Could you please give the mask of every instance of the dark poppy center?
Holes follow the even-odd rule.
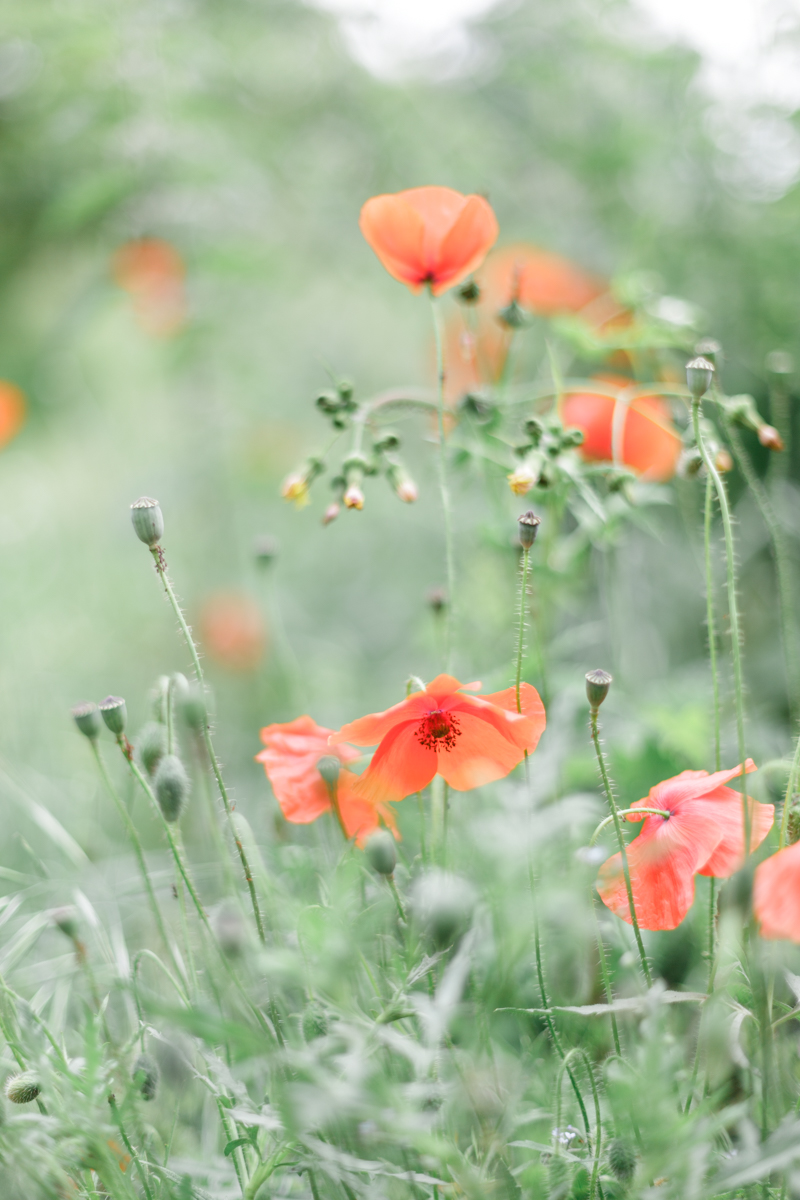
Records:
[[[426,748],[437,751],[441,750],[448,751],[453,749],[460,734],[458,718],[454,714],[440,710],[432,710],[421,722],[416,735],[418,741]]]

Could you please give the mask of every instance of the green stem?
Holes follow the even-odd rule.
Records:
[[[203,738],[238,853],[249,892],[259,937],[262,943],[266,943],[266,936],[249,861],[232,819],[232,810],[220,766],[215,753],[207,720],[203,720]],[[161,546],[154,546],[151,550],[157,570],[172,608],[182,632],[191,656],[197,681],[201,688],[205,688],[205,681],[196,646],[167,574],[166,561]]]
[[[530,548],[524,546],[522,559],[519,600],[519,619],[517,635],[516,671],[515,684],[516,704],[517,712],[521,714],[521,677],[524,648],[524,634],[527,591],[527,582],[529,566]]]
[[[784,800],[779,839],[779,849],[783,849],[786,844],[789,811],[798,785],[798,776],[800,776],[800,735],[798,735],[788,781]]]
[[[127,808],[116,790],[101,754],[97,740],[92,738],[91,745],[97,766],[106,787],[118,811],[132,845],[155,921],[162,941],[171,959],[177,973],[181,975],[181,969],[166,930],[166,925],[153,886],[146,863],[139,835]]]
[[[153,1194],[149,1186],[146,1173],[124,1127],[114,1094],[110,1094],[107,1098],[121,1137],[138,1173],[147,1200],[153,1200]]]
[[[435,296],[430,292],[431,307],[436,351],[436,367],[437,371],[439,452],[438,458],[439,488],[444,517],[446,570],[447,580],[447,604],[445,610],[445,641],[444,665],[445,673],[450,671],[452,651],[452,632],[455,602],[455,574],[451,506],[447,475],[447,463],[445,429],[445,366],[440,315]]]
[[[705,497],[704,528],[704,542],[706,589],[707,631],[713,691],[715,764],[715,771],[721,770],[720,726],[720,697],[714,605],[713,566],[711,551],[711,540],[713,509],[713,482],[710,473],[707,477]]]
[[[596,929],[596,936],[601,972],[608,1006],[613,1006],[614,999],[602,932],[593,895],[590,895],[590,901],[594,913]],[[616,1054],[622,1059],[622,1054],[616,1015],[612,1010],[610,1017]]]
[[[639,806],[616,811],[619,817],[637,814],[659,815],[665,818],[669,818],[672,814],[666,810]],[[613,814],[604,819],[597,827],[593,833],[589,843],[590,846],[594,845],[602,830],[614,821]]]
[[[597,708],[590,708],[591,737],[594,745],[606,797],[610,807],[619,846],[631,919],[643,971],[648,987],[652,987],[652,978],[642,940],[635,908],[626,849],[616,803],[599,737],[598,712]]]
[[[700,420],[700,399],[694,399],[692,405],[692,418],[695,440],[708,473],[714,484],[722,518],[726,557],[726,581],[729,611],[734,679],[737,737],[742,779],[745,773],[746,758],[744,724],[744,691],[741,648],[741,637],[736,589],[734,546],[731,516],[726,489],[703,439]],[[744,828],[744,849],[745,857],[749,856],[751,849],[751,821],[750,808],[743,782],[742,787],[742,797]]]
[[[399,894],[393,874],[389,876],[387,876],[387,881],[392,892],[400,919],[405,923],[407,918],[403,904]]]
[[[598,1091],[590,1059],[582,1049],[576,1047],[571,1049],[564,1059],[557,1081],[556,1125],[557,1137],[560,1131],[561,1119],[561,1098],[564,1072],[570,1073],[569,1060],[577,1056],[583,1059],[586,1067],[592,1091],[595,1111],[596,1131],[593,1168],[590,1183],[589,1200],[593,1200],[597,1189],[600,1157],[602,1145],[602,1126]],[[588,1147],[591,1152],[591,1141],[587,1130]]]
[[[417,799],[420,827],[420,850],[423,866],[427,861],[427,856],[425,832],[425,812],[422,791],[416,793]]]

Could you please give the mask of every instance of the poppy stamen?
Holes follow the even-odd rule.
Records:
[[[428,749],[450,751],[455,748],[456,740],[460,735],[459,720],[454,714],[437,709],[431,711],[420,724],[416,736],[421,745]]]

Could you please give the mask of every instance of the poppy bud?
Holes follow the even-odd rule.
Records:
[[[324,755],[318,760],[316,765],[319,773],[326,785],[329,791],[337,787],[341,766],[340,759],[334,755]]]
[[[51,919],[54,925],[67,937],[73,940],[78,936],[79,927],[77,910],[72,906],[65,906],[53,910],[50,914]]]
[[[36,1099],[41,1094],[41,1084],[34,1072],[28,1071],[11,1077],[6,1084],[6,1096],[13,1104],[27,1104]]]
[[[326,526],[333,522],[338,517],[340,510],[340,505],[336,502],[332,502],[327,508],[322,518],[322,524]]]
[[[538,446],[545,432],[544,427],[540,421],[536,418],[528,418],[525,422],[525,431],[534,447]]]
[[[346,508],[353,509],[362,510],[364,505],[365,498],[362,490],[358,485],[352,484],[346,489],[343,499]]]
[[[158,679],[155,685],[149,694],[149,698],[152,704],[153,715],[156,721],[165,724],[167,719],[166,710],[166,700],[170,681],[168,675],[162,675]]]
[[[164,819],[169,823],[177,822],[184,808],[190,789],[190,782],[182,761],[175,755],[166,755],[160,762],[153,781],[153,789]]]
[[[697,357],[687,363],[686,370],[687,386],[694,399],[699,400],[708,390],[711,385],[714,375],[714,366],[707,358]]]
[[[320,1004],[313,1002],[305,1010],[302,1017],[302,1030],[305,1041],[309,1043],[328,1034],[329,1024],[327,1013]]]
[[[636,1156],[635,1151],[628,1141],[623,1138],[615,1138],[610,1143],[608,1149],[608,1162],[611,1171],[620,1182],[627,1183],[633,1176],[636,1166]]]
[[[525,326],[529,321],[528,315],[515,298],[510,303],[497,313],[497,318],[501,324],[505,325],[509,329],[517,330]]]
[[[599,668],[586,674],[586,694],[591,708],[596,711],[607,696],[613,677],[607,672]]]
[[[148,497],[140,497],[131,507],[132,523],[137,537],[145,544],[152,548],[159,544],[164,532],[164,519],[158,501]]]
[[[80,732],[91,741],[96,740],[102,728],[100,713],[97,705],[91,701],[74,707],[72,711],[72,715]]]
[[[119,697],[109,696],[101,702],[99,707],[103,720],[111,733],[118,737],[124,733],[127,719],[127,714],[125,700]]]
[[[427,602],[436,616],[441,614],[446,607],[447,603],[447,594],[443,588],[432,588],[427,595]]]
[[[395,840],[387,830],[379,830],[370,836],[364,847],[367,860],[374,871],[380,875],[392,876],[396,867],[397,859]]]
[[[721,473],[727,473],[734,469],[734,461],[729,451],[725,448],[720,448],[716,453],[714,461],[716,469]]]
[[[390,453],[399,449],[401,444],[399,436],[393,430],[384,430],[379,437],[374,440],[373,447],[377,453]]]
[[[766,368],[769,373],[779,375],[788,375],[793,373],[794,369],[794,361],[792,355],[787,352],[780,350],[776,350],[767,354],[765,362]]]
[[[189,683],[184,678],[184,688],[176,687],[178,709],[187,726],[195,732],[203,732],[208,722],[208,709],[207,696],[199,684],[195,683]]]
[[[438,949],[443,949],[453,944],[463,934],[470,923],[476,900],[474,889],[465,879],[437,869],[420,876],[414,883],[410,905],[413,916],[423,931]]]
[[[143,1053],[138,1056],[133,1065],[132,1078],[145,1101],[151,1101],[155,1099],[157,1093],[160,1076],[158,1065],[150,1055]]]
[[[783,451],[785,448],[784,442],[777,429],[772,426],[767,424],[762,424],[758,431],[758,437],[760,444],[773,451]]]
[[[456,298],[462,303],[468,305],[474,305],[479,301],[481,293],[480,287],[474,279],[469,279],[458,288],[456,292]]]
[[[148,722],[141,729],[135,743],[135,748],[140,762],[148,775],[153,775],[167,750],[167,733],[164,725],[158,722]]]
[[[584,430],[577,428],[569,428],[564,431],[560,438],[560,448],[567,449],[577,447],[583,444],[586,436]]]
[[[520,543],[524,550],[529,550],[534,543],[541,520],[530,510],[518,517],[519,537]]]
[[[276,538],[271,535],[267,534],[265,535],[259,535],[255,540],[253,547],[254,558],[259,566],[267,566],[274,560],[278,553],[279,549],[279,544]]]

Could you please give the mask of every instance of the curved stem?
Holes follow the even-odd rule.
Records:
[[[618,811],[599,736],[597,708],[592,708],[590,712],[591,734],[599,766],[606,798],[610,807],[619,846],[631,919],[643,971],[648,987],[652,987],[652,978],[640,932],[633,896],[626,847],[623,837]]]
[[[233,821],[230,801],[213,745],[207,720],[203,721],[203,739],[229,823],[245,877],[253,909],[258,934],[262,943],[266,943],[266,936],[251,869],[246,853]],[[190,652],[196,677],[199,685],[204,688],[205,681],[196,645],[167,575],[166,561],[161,546],[151,548],[157,570]]]
[[[455,603],[455,575],[451,507],[447,476],[447,461],[445,431],[445,398],[444,394],[445,370],[443,343],[440,315],[435,297],[430,291],[431,308],[435,339],[437,372],[439,453],[438,458],[439,486],[444,517],[445,535],[445,549],[448,601],[445,613],[445,640],[444,666],[445,672],[449,672],[452,652],[452,632]]]
[[[711,540],[713,509],[713,482],[709,473],[706,484],[704,520],[704,547],[706,586],[707,631],[713,691],[714,721],[715,771],[721,770],[720,728],[720,697],[714,605],[713,568],[711,552]]]
[[[726,574],[734,679],[737,737],[742,780],[745,773],[746,758],[744,724],[744,691],[741,648],[741,637],[736,589],[734,546],[731,516],[725,487],[703,439],[700,421],[700,399],[694,399],[692,405],[692,420],[695,439],[706,469],[714,484],[722,518],[726,556]],[[743,782],[742,794],[745,858],[751,853],[751,819],[750,808]]]

